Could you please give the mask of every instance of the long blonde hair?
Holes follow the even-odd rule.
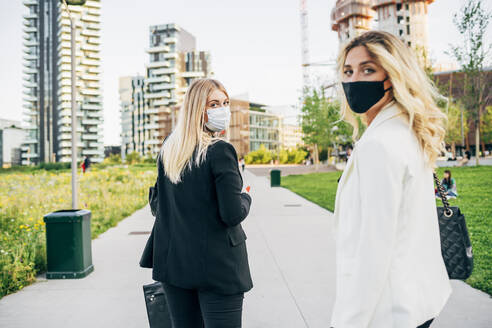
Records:
[[[392,91],[394,98],[400,109],[408,119],[411,127],[415,133],[425,155],[427,164],[434,168],[436,159],[444,148],[444,141],[445,133],[444,124],[446,117],[438,107],[436,101],[440,96],[434,84],[428,77],[421,66],[414,52],[395,36],[389,33],[380,31],[369,31],[353,39],[342,48],[337,60],[337,70],[340,77],[340,84],[341,116],[354,127],[354,138],[358,133],[359,123],[355,114],[351,112],[345,96],[341,87],[341,82],[343,75],[343,68],[349,51],[358,46],[364,46],[372,57],[386,72],[393,86]]]
[[[223,85],[219,81],[211,79],[197,79],[189,87],[185,95],[183,104],[179,113],[178,121],[175,128],[163,144],[160,152],[161,160],[163,164],[165,173],[173,184],[180,183],[183,171],[187,168],[191,169],[193,163],[192,158],[195,151],[197,152],[195,159],[195,163],[198,167],[205,160],[208,147],[220,139],[214,135],[204,130],[204,115],[209,95],[215,90],[221,90],[228,98],[228,95]]]

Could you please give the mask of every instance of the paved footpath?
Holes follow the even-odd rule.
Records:
[[[244,182],[252,185],[253,206],[244,226],[248,237],[247,242],[250,262],[255,288],[245,295],[244,328],[278,328],[329,327],[329,321],[334,300],[334,242],[332,236],[332,214],[316,205],[283,188],[270,188],[267,178],[254,176],[246,170]],[[132,215],[94,240],[92,246],[95,271],[85,278],[73,280],[47,280],[42,275],[38,277],[38,282],[0,300],[0,328],[25,328],[29,327],[46,328],[85,328],[112,327],[137,328],[148,327],[142,285],[151,282],[151,269],[139,268],[138,262],[148,235],[129,233],[150,231],[153,223],[149,208],[145,207]],[[492,328],[492,299],[487,295],[459,281],[453,281],[454,292],[445,309],[432,328]]]

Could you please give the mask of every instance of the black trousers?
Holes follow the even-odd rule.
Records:
[[[165,292],[172,323],[174,328],[240,328],[242,324],[242,309],[244,293],[233,295],[224,295],[208,292],[202,292],[195,290],[184,289],[162,282]]]

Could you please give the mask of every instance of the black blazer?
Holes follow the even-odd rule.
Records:
[[[222,294],[235,294],[248,291],[253,287],[250,273],[245,240],[246,236],[240,224],[248,215],[251,202],[250,196],[246,193],[241,193],[243,182],[239,170],[237,156],[233,146],[222,140],[208,147],[206,159],[199,167],[193,164],[192,169],[185,169],[180,183],[174,185],[164,173],[162,162],[158,159],[157,198],[157,214],[153,229],[141,258],[140,265],[144,267],[153,267],[152,278],[157,281],[163,281],[181,288],[207,290]]]

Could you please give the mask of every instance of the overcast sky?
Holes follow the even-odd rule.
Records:
[[[101,41],[103,101],[104,107],[104,144],[119,144],[120,136],[118,77],[127,75],[145,74],[144,65],[149,61],[144,49],[148,47],[148,27],[155,24],[176,23],[196,36],[198,49],[210,51],[212,58],[212,66],[216,78],[222,81],[231,95],[249,93],[250,100],[270,105],[293,105],[297,102],[302,81],[301,66],[299,0],[250,0],[246,1],[230,0],[133,0],[102,0],[102,37]],[[20,0],[0,0],[0,42],[2,49],[0,53],[0,118],[22,120],[22,16],[27,10]],[[338,48],[337,34],[330,29],[330,12],[336,0],[307,0],[308,14],[310,58],[312,62],[334,59]],[[449,49],[449,43],[458,44],[461,39],[452,22],[452,16],[460,7],[464,0],[438,0],[429,7],[429,35],[431,56],[434,60],[450,62],[450,57],[443,52]],[[319,68],[316,75],[331,74],[328,68]]]

